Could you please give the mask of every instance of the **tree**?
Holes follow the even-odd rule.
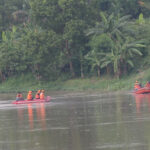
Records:
[[[14,26],[13,26],[11,31],[6,31],[4,32],[3,30],[2,35],[2,42],[0,44],[0,65],[1,77],[4,78],[8,77],[15,74],[16,73],[18,68],[22,63],[21,62],[20,64],[22,57],[20,57],[22,53],[23,52],[18,49],[18,45],[20,38],[20,36],[16,27]]]
[[[142,56],[142,54],[140,50],[140,48],[144,48],[146,46],[142,43],[144,42],[143,40],[135,41],[134,39],[127,37],[126,36],[125,41],[120,38],[118,39],[117,43],[115,43],[113,48],[111,52],[112,53],[106,53],[105,57],[103,58],[102,68],[105,67],[110,64],[113,64],[113,69],[116,76],[119,77],[122,75],[122,69],[126,74],[127,72],[127,64],[131,66],[132,67],[134,67],[134,59],[136,56],[137,55]]]
[[[25,4],[27,5],[26,1],[25,3],[26,0],[1,0],[0,3],[0,32],[7,30],[10,26],[14,25],[13,18],[13,13],[19,11],[20,9],[20,11],[24,9],[25,12],[24,6]]]
[[[61,43],[61,39],[55,32],[51,31],[46,32],[48,31],[42,29],[38,26],[35,26],[30,25],[26,26],[24,33],[20,42],[20,47],[21,45],[24,52],[24,56],[26,60],[26,63],[28,67],[28,72],[32,72],[37,79],[41,79],[56,78],[58,75],[60,70],[59,67],[59,62],[57,61],[60,55],[59,52],[60,47]]]
[[[86,57],[85,55],[86,60],[90,61],[90,64],[88,65],[92,66],[92,71],[96,66],[97,68],[98,76],[100,77],[101,68],[102,60],[105,55],[105,53],[110,52],[112,45],[112,41],[110,37],[106,34],[100,34],[102,35],[94,36],[93,36],[90,42],[89,43],[89,44],[91,48],[91,50],[87,53]]]
[[[118,38],[122,38],[123,39],[125,34],[124,33],[124,32],[130,30],[127,27],[129,20],[128,22],[130,16],[127,16],[119,17],[119,14],[118,16],[114,16],[114,14],[112,14],[108,16],[105,13],[101,12],[100,14],[102,22],[97,22],[95,27],[90,29],[87,31],[87,35],[89,36],[94,35],[92,36],[99,37],[96,35],[100,35],[104,34],[108,36],[109,38],[110,43],[112,43],[110,47],[108,45],[107,52],[110,53],[108,56],[111,56],[113,57],[109,59],[112,61],[108,61],[112,63],[113,63],[115,75],[116,73],[118,77],[119,75],[119,61],[120,57],[119,44]],[[98,44],[101,45],[103,44]],[[106,57],[108,58],[110,57]],[[100,59],[99,61],[101,61]]]
[[[80,66],[82,69],[83,62],[83,58],[85,46],[85,44],[87,40],[87,38],[84,33],[84,29],[85,29],[87,25],[86,24],[84,21],[77,19],[79,20],[71,20],[71,21],[66,23],[66,25],[64,29],[64,35],[63,37],[65,42],[66,40],[66,48],[64,52],[65,52],[68,58],[70,66],[70,71],[72,75],[73,78],[75,76],[75,72],[74,71],[72,62],[73,60],[77,60],[77,58],[80,62]],[[82,76],[84,76],[82,71]],[[84,71],[81,69],[80,69],[80,70]]]
[[[89,61],[91,66],[93,67],[91,68],[92,70],[96,68],[97,68],[97,74],[99,78],[101,74],[101,69],[100,71],[102,60],[101,62],[102,54],[101,53],[97,53],[96,50],[94,50],[90,51],[86,56],[85,54],[85,59]]]
[[[75,77],[76,73],[77,71],[78,73],[78,67],[77,69],[75,68],[76,64],[80,61],[81,52],[84,48],[87,41],[87,36],[86,38],[83,31],[87,28],[87,21],[90,25],[91,24],[90,19],[91,14],[89,11],[89,6],[87,0],[75,0],[77,1],[69,0],[43,0],[45,1],[37,0],[31,0],[30,5],[33,13],[33,17],[38,25],[47,30],[51,30],[58,34],[62,36],[64,41],[63,42],[60,53],[63,53],[64,56],[67,56],[63,62],[62,66],[67,66],[66,62],[67,64],[68,62],[70,71],[72,77]]]
[[[119,36],[124,36],[123,33],[128,31],[128,25],[130,16],[129,15],[121,17],[118,15],[119,16],[114,16],[113,12],[111,15],[107,16],[105,13],[101,12],[100,14],[102,21],[96,23],[95,27],[94,28],[90,28],[87,32],[87,36],[92,35],[99,35],[104,33],[108,35],[113,40],[115,40],[119,34]]]

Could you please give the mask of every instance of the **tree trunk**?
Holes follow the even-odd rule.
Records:
[[[40,66],[41,65],[35,64],[33,68],[33,73],[35,77],[38,81],[41,79],[41,76],[39,72]]]
[[[83,67],[82,61],[80,67],[81,73],[81,78],[84,78]]]
[[[1,70],[0,71],[0,77],[2,81],[5,81],[5,74],[4,76]]]
[[[119,65],[118,70],[119,71],[117,71],[115,76],[119,79],[122,73],[121,74],[121,69]]]
[[[75,75],[73,65],[71,59],[71,55],[70,51],[68,47],[68,40],[66,40],[66,44],[67,56],[69,60],[70,72],[73,78],[74,76],[75,78]]]
[[[97,69],[98,73],[98,77],[100,77],[100,67],[98,65],[98,71]]]
[[[125,76],[127,73],[127,64],[125,62],[124,67],[124,71],[123,69]]]
[[[110,75],[111,74],[111,70],[109,66],[109,64],[106,68],[107,72],[107,75]]]

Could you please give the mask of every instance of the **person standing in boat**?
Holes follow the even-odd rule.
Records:
[[[16,101],[24,100],[23,97],[22,93],[20,92],[18,92],[16,96]]]
[[[41,90],[40,97],[41,100],[44,100],[45,99],[44,90]]]
[[[29,91],[27,96],[27,100],[33,100],[32,91]]]
[[[147,81],[146,85],[144,86],[150,88],[150,81]]]
[[[136,90],[140,88],[141,88],[141,84],[138,83],[140,82],[136,81],[134,87],[135,91]]]
[[[38,90],[35,96],[35,99],[40,99],[40,96],[41,90]]]

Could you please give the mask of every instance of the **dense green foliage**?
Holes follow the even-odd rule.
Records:
[[[150,3],[146,0],[141,1],[135,0],[116,0],[112,1],[108,0],[0,0],[0,48],[0,80],[4,81],[9,77],[31,73],[35,79],[39,81],[46,80],[56,80],[59,78],[68,79],[78,77],[84,78],[87,77],[96,76],[100,77],[105,75],[120,78],[133,72],[140,72],[144,68],[148,68],[150,64],[150,54],[149,50],[150,46]]]

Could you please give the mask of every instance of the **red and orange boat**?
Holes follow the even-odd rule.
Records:
[[[139,94],[143,94],[150,93],[150,87],[141,87],[143,88],[136,89],[135,88],[134,93]]]
[[[41,103],[50,102],[51,98],[52,97],[48,96],[44,99],[40,99],[26,100],[22,100],[16,101],[16,100],[11,103],[13,104],[24,104],[37,103]]]
[[[137,84],[133,87],[136,87],[134,89],[134,93],[139,94],[145,94],[150,93],[150,82],[147,82],[145,86],[143,87],[142,87],[138,84]]]

